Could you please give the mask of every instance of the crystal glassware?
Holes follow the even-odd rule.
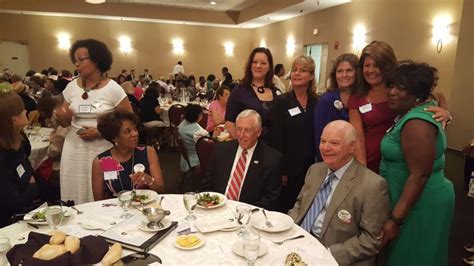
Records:
[[[119,202],[120,206],[123,210],[123,212],[120,218],[125,218],[125,219],[130,217],[133,216],[132,214],[128,213],[129,208],[132,202],[134,195],[133,191],[129,191],[125,190],[124,191],[120,191],[117,195],[117,198]]]
[[[197,194],[193,192],[187,192],[183,194],[183,202],[185,207],[188,212],[188,214],[185,218],[186,221],[191,221],[196,220],[196,216],[193,214],[195,207],[196,209],[197,201]]]
[[[45,210],[45,217],[46,221],[53,230],[57,229],[61,224],[63,220],[64,216],[63,210],[61,205],[55,205],[51,206],[48,206]]]
[[[237,221],[240,226],[240,230],[236,234],[241,237],[244,237],[249,234],[246,228],[250,220],[251,212],[251,206],[241,205],[236,207],[235,216],[235,217]]]

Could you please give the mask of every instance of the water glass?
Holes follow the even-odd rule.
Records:
[[[183,194],[183,199],[184,205],[187,211],[188,211],[188,215],[185,218],[186,221],[192,221],[196,220],[196,216],[193,214],[195,207],[196,209],[197,201],[197,194],[193,192],[187,192]]]
[[[48,206],[45,210],[45,215],[46,221],[53,230],[57,229],[61,224],[63,220],[64,216],[63,210],[61,205],[51,205],[53,206]]]
[[[129,191],[125,190],[124,191],[120,191],[117,195],[120,207],[123,209],[123,212],[120,218],[124,218],[125,219],[130,217],[133,216],[132,214],[128,213],[129,208],[132,202],[134,195],[133,191]]]
[[[250,231],[244,238],[242,247],[244,256],[245,256],[248,265],[254,265],[254,264],[258,257],[260,247],[261,239],[260,241],[260,236],[257,232],[253,231]]]
[[[234,214],[237,221],[240,226],[240,230],[237,233],[238,236],[243,237],[247,236],[248,232],[246,228],[250,220],[251,212],[251,207],[246,205],[241,205],[236,207],[236,209],[235,214]]]

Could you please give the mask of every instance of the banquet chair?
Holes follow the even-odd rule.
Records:
[[[175,139],[176,139],[179,152],[186,162],[188,166],[189,170],[183,173],[182,179],[178,188],[180,192],[193,191],[197,190],[199,188],[201,176],[201,169],[200,165],[192,167],[190,163],[188,153],[183,141],[176,128],[172,128],[173,134]],[[190,182],[190,188],[185,187],[185,182]]]
[[[208,117],[209,113],[207,109],[203,107],[202,109],[203,113],[203,117],[202,118],[199,122],[199,125],[204,129],[206,129],[207,125]]]
[[[172,134],[175,133],[172,131],[176,130],[176,132],[179,125],[182,121],[183,119],[185,106],[180,104],[175,104],[170,107],[168,111],[169,121],[170,126],[169,127],[170,132],[169,136],[171,140],[170,146],[171,145],[172,147],[175,143],[177,144],[176,134]]]
[[[202,173],[204,176],[207,170],[207,166],[208,164],[216,142],[213,138],[204,136],[204,137],[199,138],[197,142],[196,143],[196,149],[197,153],[200,163]]]

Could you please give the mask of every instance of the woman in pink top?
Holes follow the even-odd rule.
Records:
[[[216,100],[212,101],[209,106],[209,112],[206,130],[210,132],[214,130],[216,126],[220,125],[225,123],[225,115],[228,99],[230,95],[230,88],[225,86],[221,86],[216,92]]]

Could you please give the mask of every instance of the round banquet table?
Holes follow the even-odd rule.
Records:
[[[165,218],[178,222],[178,228],[174,230],[148,252],[157,255],[162,261],[162,265],[246,265],[246,259],[237,255],[232,250],[233,243],[242,239],[236,235],[236,231],[219,231],[203,234],[199,233],[199,237],[206,241],[202,247],[192,250],[183,250],[176,248],[174,244],[180,230],[189,227],[189,223],[183,219],[187,214],[183,204],[182,195],[170,194],[161,194],[165,197],[162,202],[163,209],[170,210],[171,214]],[[297,225],[293,224],[292,228],[286,231],[278,233],[270,233],[255,229],[260,234],[262,242],[268,247],[268,253],[257,259],[256,265],[284,265],[285,256],[291,252],[297,252],[308,265],[338,265],[330,253],[319,241]],[[86,230],[80,225],[90,221],[108,221],[120,219],[122,210],[117,203],[117,199],[108,199],[108,200],[93,202],[75,206],[84,213],[80,214],[73,212],[63,223],[59,229],[70,235],[81,237],[88,235],[100,235],[104,230]],[[24,222],[19,222],[0,229],[0,237],[8,237],[13,245],[26,242],[29,232],[34,231],[47,234],[51,230],[48,225],[43,225],[36,229]],[[220,207],[212,209],[204,209],[196,208],[195,214],[198,220],[211,217],[217,217],[225,215],[231,215],[235,207],[244,203],[227,200],[226,204]],[[271,239],[281,239],[293,236],[302,234],[306,237],[288,241],[281,245],[274,244]],[[135,216],[129,219],[139,218],[146,220],[139,210],[131,208],[130,212]],[[133,230],[141,232],[136,225],[129,228],[129,232],[133,234]],[[133,252],[124,249],[124,256]],[[250,221],[248,229],[252,227]],[[106,204],[115,204],[112,207]],[[191,223],[191,228],[196,229]]]

